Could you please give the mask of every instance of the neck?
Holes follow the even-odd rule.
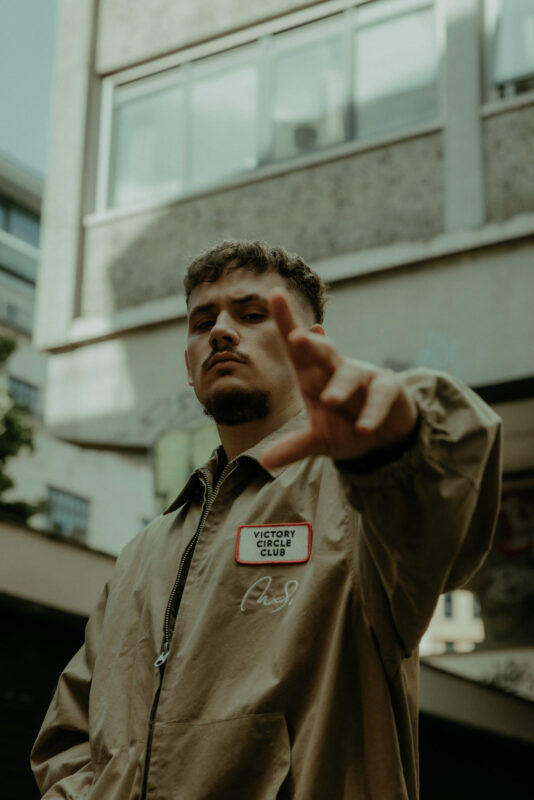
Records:
[[[229,462],[256,444],[270,434],[274,432],[303,409],[302,399],[298,396],[282,408],[272,412],[266,418],[232,426],[217,425],[219,436]]]

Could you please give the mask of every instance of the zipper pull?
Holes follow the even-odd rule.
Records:
[[[165,663],[168,657],[169,651],[169,643],[164,641],[163,645],[162,650],[160,654],[154,663],[154,667],[158,668],[162,667]]]

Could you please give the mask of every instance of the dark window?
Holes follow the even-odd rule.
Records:
[[[67,535],[78,541],[85,541],[87,532],[89,508],[89,501],[76,495],[50,487],[48,487],[48,525],[51,530]]]
[[[0,228],[20,239],[35,247],[39,247],[40,223],[40,219],[38,215],[5,198],[0,198]]]
[[[34,413],[37,411],[38,391],[38,387],[9,375],[8,381],[9,391],[14,400],[17,404],[26,408]]]
[[[453,595],[450,593],[446,593],[444,599],[444,612],[446,618],[453,618]]]

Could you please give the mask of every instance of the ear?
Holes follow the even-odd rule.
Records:
[[[188,379],[188,384],[193,387],[193,383],[191,371],[188,354],[187,350],[185,350],[185,361]]]
[[[321,335],[326,336],[325,330],[324,330],[323,326],[318,323],[315,323],[308,329],[312,332]]]

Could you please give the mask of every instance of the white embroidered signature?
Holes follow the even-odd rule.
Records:
[[[247,602],[249,602],[268,607],[272,606],[271,613],[276,613],[291,605],[293,601],[293,597],[298,588],[299,584],[298,580],[288,580],[283,587],[283,592],[277,595],[269,593],[272,582],[272,576],[263,576],[255,581],[247,590],[243,596],[240,606],[241,611],[244,612],[246,608]],[[251,598],[254,590],[261,590],[259,596],[255,599]]]

